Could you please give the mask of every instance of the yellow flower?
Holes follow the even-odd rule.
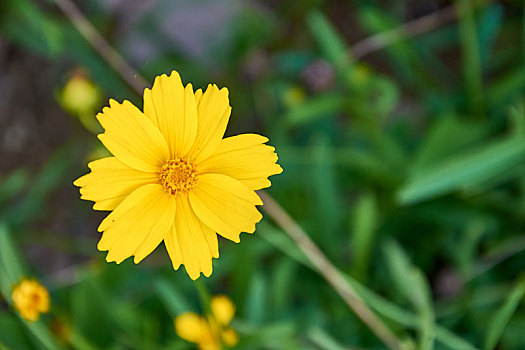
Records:
[[[39,317],[40,313],[46,313],[49,311],[50,303],[50,297],[48,292],[44,286],[42,286],[37,280],[24,279],[16,286],[14,288],[12,292],[12,299],[15,309],[19,312],[21,317],[28,321],[37,321]]]
[[[89,80],[85,72],[81,70],[77,70],[73,74],[60,93],[59,100],[64,108],[71,113],[78,115],[88,113],[93,113],[96,109],[100,108],[100,103],[102,98],[102,94],[100,90],[93,82]]]
[[[112,211],[102,222],[98,229],[103,235],[98,244],[98,250],[109,251],[105,260],[119,263],[133,255],[135,263],[140,262],[164,241],[175,270],[183,263],[191,279],[197,279],[201,272],[208,277],[212,272],[212,258],[219,257],[217,234],[237,243],[241,232],[254,233],[256,223],[263,218],[255,206],[263,204],[255,191],[270,186],[269,176],[283,172],[272,147],[265,145],[267,138],[256,134],[243,134],[222,139],[231,113],[227,88],[218,89],[217,85],[209,85],[204,93],[201,89],[194,92],[191,84],[183,86],[179,74],[175,71],[169,76],[163,75],[156,78],[153,88],[144,90],[144,113],[128,101],[120,103],[113,100],[97,117],[106,132],[97,136],[114,157],[108,157],[89,163],[90,173],[76,180],[74,184],[80,187],[81,198],[95,202],[93,209]]]
[[[190,342],[196,343],[200,350],[218,350],[222,349],[222,343],[230,347],[234,346],[239,342],[238,334],[229,325],[235,313],[235,307],[232,301],[226,296],[223,295],[213,296],[210,303],[212,314],[208,320],[192,312],[187,312],[180,315],[175,319],[175,329],[178,336]]]

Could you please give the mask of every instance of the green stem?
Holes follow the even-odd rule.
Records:
[[[211,317],[213,316],[211,308],[211,295],[208,289],[202,280],[195,280],[194,284],[197,290],[201,304],[202,309],[206,316]]]

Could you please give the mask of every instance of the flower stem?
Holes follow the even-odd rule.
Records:
[[[213,317],[210,304],[211,298],[210,293],[208,289],[202,280],[199,279],[193,282],[197,290],[201,304],[202,310],[206,315],[208,317]]]

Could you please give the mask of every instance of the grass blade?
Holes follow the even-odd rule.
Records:
[[[525,142],[521,137],[516,137],[494,142],[486,146],[476,150],[452,156],[442,161],[436,162],[414,173],[409,180],[398,192],[398,199],[401,204],[406,205],[412,204],[433,198],[470,186],[482,183],[512,168],[525,159]]]
[[[525,280],[519,283],[512,291],[504,304],[493,318],[488,330],[484,348],[486,350],[490,350],[495,348],[498,342],[501,337],[506,326],[515,312],[525,293]]]

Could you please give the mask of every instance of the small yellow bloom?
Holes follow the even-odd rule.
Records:
[[[224,325],[228,325],[234,317],[235,311],[235,306],[231,300],[225,295],[216,295],[211,299],[210,304],[211,310],[213,314],[215,320],[220,324]]]
[[[58,99],[64,109],[73,115],[77,116],[86,129],[94,133],[101,132],[100,127],[93,116],[95,112],[99,109],[102,104],[102,91],[86,76],[88,75],[81,70],[76,70],[64,87],[60,92]]]
[[[95,202],[93,209],[111,211],[97,229],[104,234],[98,244],[98,250],[109,251],[105,260],[120,263],[132,255],[136,264],[149,255],[163,240],[175,270],[183,264],[190,278],[197,279],[201,272],[208,277],[212,272],[212,258],[219,258],[217,234],[238,243],[240,232],[253,233],[262,216],[256,207],[263,203],[255,191],[270,186],[269,176],[282,172],[273,147],[266,145],[268,138],[255,134],[245,134],[223,138],[231,111],[227,90],[210,84],[204,93],[201,89],[194,92],[191,83],[184,86],[178,73],[174,71],[170,76],[163,75],[156,78],[153,87],[144,91],[144,113],[128,101],[121,103],[113,101],[96,116],[106,132],[97,136],[113,156],[89,163],[90,173],[76,180],[74,184],[80,187],[81,198]]]
[[[175,322],[175,328],[177,335],[183,339],[196,344],[200,350],[218,350],[222,349],[222,343],[230,347],[234,346],[238,343],[239,339],[237,332],[228,325],[233,318],[235,311],[235,306],[231,300],[226,296],[222,295],[218,295],[213,297],[210,303],[212,314],[208,320],[192,312],[186,312],[176,317]]]
[[[12,294],[12,299],[15,309],[19,312],[21,317],[28,321],[37,321],[39,317],[40,313],[46,313],[49,311],[50,303],[50,297],[48,292],[45,287],[41,285],[38,281],[29,279],[23,279],[18,285],[14,287]]]
[[[305,91],[300,87],[296,86],[292,86],[285,90],[283,97],[284,104],[288,107],[291,108],[296,107],[300,105],[305,101],[306,97]]]
[[[96,111],[100,106],[102,95],[100,90],[93,82],[89,80],[86,74],[81,70],[74,72],[74,73],[65,85],[60,94],[60,102],[65,109],[71,113],[76,114],[82,114],[86,112],[92,113]]]

